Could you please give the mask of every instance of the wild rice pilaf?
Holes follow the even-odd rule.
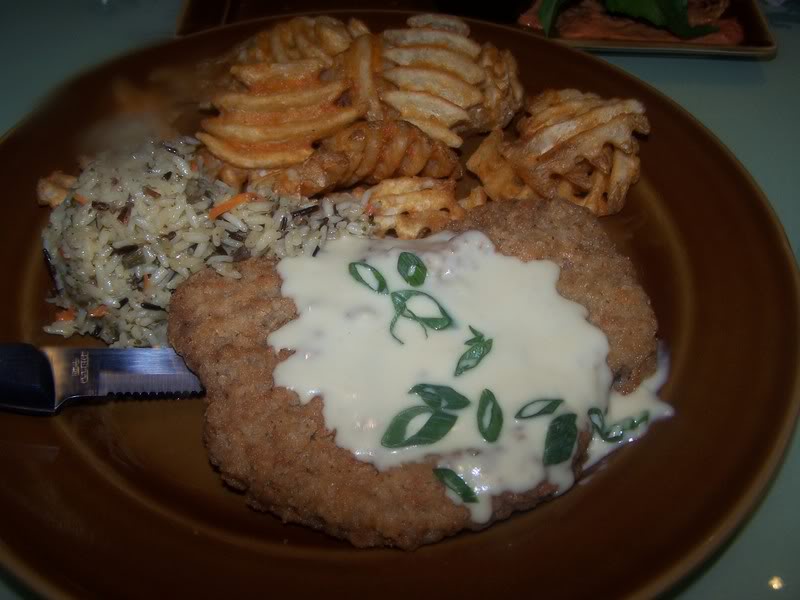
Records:
[[[50,264],[57,293],[51,301],[64,309],[46,332],[63,335],[91,334],[114,346],[165,346],[167,314],[172,291],[192,274],[206,267],[214,268],[221,276],[239,278],[236,263],[247,258],[264,255],[281,257],[313,252],[326,241],[342,234],[367,235],[371,227],[362,207],[366,198],[359,199],[349,194],[335,194],[318,201],[304,198],[270,197],[242,204],[211,221],[208,210],[232,197],[236,191],[222,182],[205,176],[202,161],[195,157],[197,140],[183,138],[166,142],[152,141],[134,151],[101,154],[82,171],[66,200],[53,210],[43,236],[45,256]]]

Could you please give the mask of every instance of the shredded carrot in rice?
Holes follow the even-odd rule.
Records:
[[[89,202],[88,198],[80,194],[75,193],[74,196],[75,199],[79,204],[84,205],[88,203]]]
[[[104,316],[108,313],[108,308],[105,304],[101,304],[90,312],[89,315],[94,318],[100,318]]]
[[[214,220],[224,213],[229,211],[244,203],[253,201],[258,197],[255,193],[249,192],[244,192],[233,196],[227,200],[215,206],[209,211],[208,216],[209,220],[213,221]]]
[[[76,316],[76,311],[73,309],[67,309],[56,312],[55,317],[55,321],[71,321],[75,320]]]
[[[143,283],[142,288],[144,292],[147,292],[150,286],[150,278],[151,280],[150,274],[144,274],[143,279]]]
[[[198,164],[196,160],[191,160],[190,163],[190,167],[193,172],[196,172],[198,169]]]

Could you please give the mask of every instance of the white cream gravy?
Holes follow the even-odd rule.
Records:
[[[603,332],[586,321],[587,309],[557,294],[558,266],[550,261],[525,262],[499,254],[485,234],[472,231],[455,236],[447,231],[418,241],[376,240],[348,237],[329,242],[316,257],[304,256],[283,259],[278,266],[284,296],[294,300],[300,317],[269,336],[268,343],[276,349],[290,349],[296,352],[275,369],[275,385],[293,389],[304,403],[319,395],[323,398],[325,424],[336,433],[336,444],[381,470],[436,455],[438,466],[454,470],[476,494],[479,502],[466,504],[475,522],[484,522],[491,517],[491,496],[507,491],[523,493],[546,479],[559,487],[559,494],[574,484],[570,460],[549,467],[543,464],[545,437],[551,419],[567,412],[576,413],[578,430],[588,427],[588,408],[610,409],[609,420],[655,408],[652,418],[666,414],[653,393],[645,390],[631,401],[610,393],[612,375],[606,363],[609,345]],[[407,407],[424,405],[420,398],[407,392],[420,382],[448,386],[470,399],[470,406],[456,411],[457,422],[445,437],[434,444],[392,449],[381,446],[381,439],[394,417]],[[400,318],[394,331],[402,344],[390,335],[389,327],[395,312],[389,295],[373,292],[350,276],[348,265],[363,260],[382,273],[390,291],[418,289],[434,297],[453,317],[453,327],[439,331],[429,330],[426,336],[418,323]],[[505,423],[495,443],[484,441],[477,426],[478,400],[483,389],[491,389],[502,409]],[[492,350],[478,366],[455,378],[454,369],[471,335],[469,325],[493,340]],[[413,288],[398,274],[398,257],[402,251],[414,252],[427,266],[427,278],[421,287]],[[565,399],[553,415],[524,420],[514,419],[523,404],[538,398]],[[593,458],[603,455],[613,448],[602,442],[592,445]],[[409,432],[423,425],[425,415],[411,422]],[[448,497],[460,504],[458,495],[448,489]],[[423,305],[408,304],[412,310],[424,311]]]

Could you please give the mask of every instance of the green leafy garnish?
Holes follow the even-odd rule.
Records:
[[[409,252],[402,252],[399,257],[397,267],[400,274],[405,281],[413,287],[418,287],[424,283],[427,273],[427,269],[421,259],[414,254]]]
[[[437,300],[427,293],[417,290],[402,290],[393,292],[390,295],[396,310],[402,316],[417,321],[425,327],[437,330],[442,330],[452,326],[453,320]],[[413,298],[424,298],[430,301],[435,307],[437,314],[429,316],[419,316],[407,308],[407,302]]]
[[[605,422],[605,417],[600,409],[594,407],[588,410],[588,415],[594,429],[604,442],[616,442],[621,440],[624,436],[626,432],[634,430],[643,424],[649,422],[649,411],[643,411],[635,417],[628,417],[618,422],[607,426]]]
[[[558,15],[563,7],[569,0],[544,0],[540,6],[538,13],[538,16],[544,30],[545,34],[549,37]]]
[[[550,414],[554,413],[559,406],[563,403],[563,399],[557,398],[543,398],[533,400],[523,405],[515,415],[515,419],[528,419]]]
[[[365,262],[361,261],[359,262],[353,262],[349,264],[349,272],[354,279],[368,288],[373,291],[382,294],[388,294],[388,287],[385,279],[377,269]],[[361,273],[361,269],[367,271],[374,279],[374,285],[364,279]]]
[[[468,327],[474,336],[465,342],[470,348],[461,355],[455,368],[455,376],[459,376],[466,371],[475,368],[492,349],[493,339],[485,339],[484,335],[471,326]]]
[[[427,384],[424,383],[413,386],[408,393],[419,395],[422,400],[431,408],[435,410],[447,409],[452,410],[462,409],[471,403],[467,398],[450,387],[441,385]]]
[[[492,443],[498,439],[503,425],[503,417],[502,410],[493,393],[488,389],[484,389],[480,397],[477,415],[478,428],[481,434],[486,441]]]
[[[578,432],[576,423],[577,415],[573,413],[565,413],[556,417],[550,422],[546,436],[544,452],[543,463],[546,466],[558,464],[570,459],[572,455],[573,448],[577,439]]]
[[[469,330],[473,335],[473,337],[464,342],[467,345],[473,345],[481,342],[485,340],[484,334],[479,331],[472,326],[468,326]]]
[[[450,469],[444,468],[436,468],[432,471],[438,479],[448,488],[457,494],[464,503],[477,503],[478,499],[474,491],[465,483],[463,479]]]
[[[657,27],[665,28],[677,36],[683,38],[690,38],[708,34],[717,31],[716,27],[708,25],[696,26],[690,26],[688,18],[688,0],[605,0],[604,4],[607,12],[634,18],[644,20]],[[550,36],[558,15],[568,0],[544,0],[539,9],[538,16],[546,35]]]
[[[689,24],[688,17],[688,0],[605,0],[606,10],[611,13],[621,14],[630,17],[643,19],[658,27],[665,28],[679,37],[686,38],[696,37],[717,31],[716,27],[707,25],[694,27]]]
[[[417,290],[401,290],[399,291],[391,292],[390,297],[395,309],[395,314],[390,325],[390,333],[398,342],[403,343],[394,332],[394,328],[400,316],[414,321],[421,325],[426,335],[428,327],[434,330],[442,330],[448,328],[453,324],[453,320],[447,312],[435,298],[424,292]],[[409,309],[407,305],[412,298],[421,298],[426,299],[431,306],[433,314],[421,316]]]
[[[438,410],[435,410],[428,406],[415,406],[403,410],[395,416],[381,439],[382,446],[389,448],[398,448],[419,445],[430,445],[440,440],[448,433],[455,423],[457,418],[455,415]],[[407,430],[410,423],[414,418],[429,412],[429,418],[417,432],[409,436]]]

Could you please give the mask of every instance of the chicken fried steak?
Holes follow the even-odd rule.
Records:
[[[285,521],[304,524],[348,540],[358,547],[386,545],[409,549],[436,541],[465,529],[479,529],[518,510],[531,508],[554,493],[557,486],[545,480],[524,493],[505,492],[491,499],[491,519],[477,524],[466,505],[453,502],[433,472],[435,457],[382,470],[355,458],[352,452],[335,445],[335,432],[327,429],[323,416],[323,398],[317,397],[304,405],[296,393],[273,385],[274,368],[291,355],[288,351],[275,352],[266,342],[268,336],[298,316],[293,300],[281,297],[281,279],[272,260],[254,259],[241,263],[241,280],[219,277],[209,269],[194,276],[174,292],[169,319],[169,341],[204,382],[207,392],[205,439],[211,461],[227,484],[244,492],[249,506],[273,513]],[[549,259],[562,267],[557,287],[561,295],[587,307],[590,321],[606,333],[610,346],[608,361],[617,390],[628,392],[656,368],[656,321],[647,296],[637,283],[631,261],[619,255],[595,219],[584,209],[560,201],[494,203],[472,210],[465,221],[452,225],[455,231],[478,229],[489,237],[500,253],[526,260]],[[578,475],[590,436],[587,428],[579,433],[573,468]]]

